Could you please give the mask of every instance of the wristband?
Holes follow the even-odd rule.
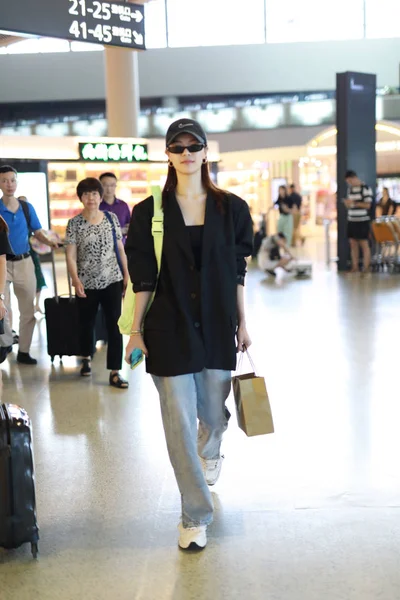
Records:
[[[130,333],[131,336],[138,335],[142,335],[143,331],[141,330],[132,330]]]

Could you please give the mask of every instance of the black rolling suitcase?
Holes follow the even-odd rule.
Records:
[[[30,543],[33,557],[37,557],[38,549],[39,531],[36,517],[35,484],[32,445],[32,436],[30,420],[25,410],[15,405],[0,404],[0,547],[7,549],[17,548],[23,544]]]
[[[61,360],[63,356],[81,356],[80,346],[78,309],[75,298],[72,294],[71,280],[67,274],[69,292],[69,296],[65,297],[58,295],[57,280],[54,256],[52,252],[52,262],[55,297],[46,299],[44,303],[45,309],[48,353],[52,362],[57,354]]]

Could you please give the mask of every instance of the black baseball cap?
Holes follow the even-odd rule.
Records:
[[[178,120],[171,124],[167,131],[166,138],[166,147],[168,147],[175,139],[179,134],[185,133],[189,134],[196,138],[199,142],[207,146],[207,138],[205,133],[203,129],[200,124],[196,121],[191,119],[187,119],[183,118]]]

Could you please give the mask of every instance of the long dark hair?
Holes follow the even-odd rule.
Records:
[[[224,214],[224,201],[226,201],[227,192],[217,187],[212,181],[210,176],[208,163],[203,163],[201,169],[201,177],[202,183],[207,192],[211,192],[215,199],[216,205],[220,213]],[[167,179],[162,194],[162,206],[165,207],[168,195],[171,192],[175,192],[178,181],[176,170],[170,166],[168,170]]]
[[[0,216],[0,233],[7,232],[8,234],[9,229],[7,224],[5,220]]]
[[[288,193],[287,188],[285,185],[281,185],[279,186],[278,195],[279,199],[281,196],[281,191],[284,191],[284,196],[282,197],[286,198],[288,197]]]

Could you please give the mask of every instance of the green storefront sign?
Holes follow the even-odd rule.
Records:
[[[86,162],[144,162],[148,161],[148,145],[127,143],[79,143],[79,157]]]

